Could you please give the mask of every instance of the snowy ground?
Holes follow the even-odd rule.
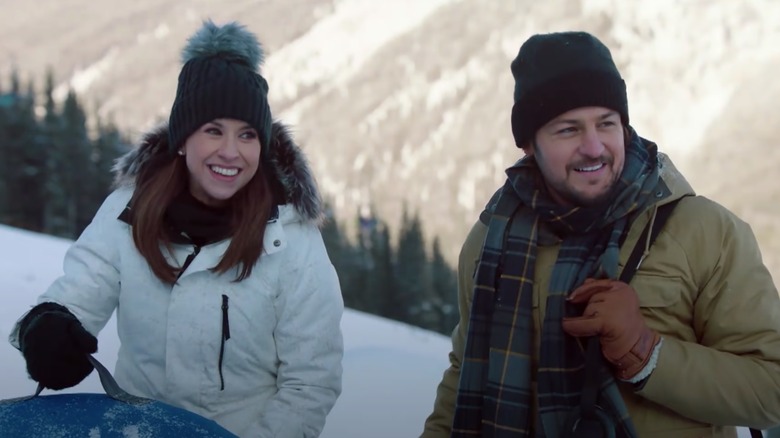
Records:
[[[418,436],[433,403],[436,386],[447,363],[449,340],[441,335],[351,310],[346,310],[342,323],[345,339],[345,349],[343,393],[328,419],[321,438],[394,438]],[[62,259],[70,241],[17,230],[0,225],[0,342],[0,399],[29,395],[35,390],[35,383],[28,379],[21,355],[6,342],[10,329],[17,318],[30,308],[36,298],[61,272]],[[112,370],[115,362],[118,346],[114,318],[99,335],[98,359]],[[87,379],[77,386],[62,392],[84,393],[103,392],[96,374],[92,373]]]
[[[399,438],[419,436],[425,418],[431,409],[437,384],[446,365],[449,342],[446,337],[402,324],[347,309],[342,324],[345,340],[345,351],[343,393],[328,419],[322,438]],[[8,332],[17,318],[31,307],[36,298],[61,271],[61,261],[70,241],[17,230],[0,225],[0,327],[0,399],[32,394],[36,384],[27,378],[21,355],[6,342]],[[112,370],[119,346],[113,318],[99,336],[100,350],[96,356]],[[64,392],[103,392],[94,372],[81,384]],[[747,430],[741,429],[739,438],[750,438]]]

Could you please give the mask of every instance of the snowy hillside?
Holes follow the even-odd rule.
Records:
[[[396,438],[418,436],[432,406],[436,387],[447,362],[450,340],[440,335],[347,309],[342,322],[345,344],[343,393],[328,419],[322,438]],[[0,400],[31,394],[35,389],[35,383],[28,379],[21,355],[6,342],[9,331],[16,319],[33,305],[36,297],[61,273],[61,263],[69,241],[0,226]],[[113,317],[99,337],[98,359],[112,370],[119,346]],[[62,392],[103,392],[96,374],[92,373],[83,383]]]

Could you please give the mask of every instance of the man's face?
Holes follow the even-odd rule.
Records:
[[[615,184],[622,172],[625,160],[625,140],[623,127],[618,112],[602,107],[582,107],[564,113],[549,122],[538,130],[534,143],[523,149],[529,155],[534,155],[547,187],[553,199],[561,205],[570,206],[591,206],[600,204],[608,199]]]

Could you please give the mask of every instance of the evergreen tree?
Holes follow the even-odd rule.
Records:
[[[457,281],[456,272],[448,265],[441,252],[440,240],[438,236],[433,240],[431,261],[433,301],[432,306],[438,317],[438,322],[436,330],[444,334],[450,334],[453,329],[458,322],[459,318],[457,299]]]
[[[18,97],[21,91],[21,87],[18,70],[14,67],[11,71],[11,75],[10,82],[11,86],[10,91],[10,95],[15,96],[13,97]]]
[[[372,308],[376,309],[373,313],[383,316],[392,317],[392,311],[398,287],[395,274],[396,267],[394,262],[395,256],[392,246],[388,226],[382,221],[378,219],[378,226],[372,236],[373,241],[372,252],[374,267],[370,284],[368,290],[371,295],[374,304]]]
[[[420,221],[417,214],[410,218],[405,210],[398,244],[396,280],[397,289],[393,295],[390,317],[426,328],[435,328],[435,315],[433,315],[430,302],[431,288],[429,264],[425,249],[425,242]]]
[[[34,93],[31,83],[27,92],[22,92],[18,73],[14,70],[11,77],[11,89],[9,94],[5,96],[5,108],[3,120],[3,176],[5,184],[3,221],[11,226],[39,231],[41,227],[40,205],[42,200],[40,196],[41,191],[40,170],[38,163],[43,159],[34,110]]]
[[[94,184],[95,174],[93,163],[92,145],[88,136],[86,124],[86,116],[75,94],[71,89],[68,93],[63,106],[62,115],[63,124],[62,139],[66,149],[64,178],[67,200],[67,223],[72,238],[77,237],[90,222],[94,213],[89,186]]]
[[[451,332],[458,320],[456,281],[455,273],[444,260],[438,239],[434,240],[431,260],[427,257],[421,223],[418,216],[410,217],[405,211],[397,249],[391,245],[390,232],[386,223],[380,217],[358,213],[359,222],[357,243],[353,244],[346,236],[344,229],[336,220],[330,207],[326,207],[327,219],[322,229],[322,235],[330,258],[338,274],[346,307],[404,322],[446,334]]]
[[[345,282],[347,286],[347,292],[345,296],[349,298],[345,303],[348,307],[368,313],[375,313],[370,298],[370,279],[373,269],[373,263],[370,252],[370,245],[366,245],[366,243],[358,230],[358,236],[356,244],[347,243],[349,249],[348,253],[349,255],[342,269]]]
[[[22,125],[21,129],[26,133],[22,135],[22,143],[19,151],[22,165],[20,178],[20,185],[23,189],[23,195],[18,204],[21,213],[28,229],[40,232],[43,228],[44,207],[45,201],[45,177],[44,173],[46,160],[47,149],[42,139],[40,127],[35,114],[35,92],[32,80],[31,79],[25,98],[20,101],[19,114]]]
[[[94,181],[91,185],[90,204],[89,210],[94,214],[108,195],[113,187],[113,175],[112,171],[115,160],[121,155],[129,150],[129,145],[125,142],[115,124],[111,121],[104,123],[97,117],[97,137],[94,143],[93,157],[94,163]]]
[[[14,203],[19,195],[14,193],[17,180],[17,172],[15,164],[16,142],[13,138],[13,128],[15,117],[14,109],[17,104],[18,94],[18,72],[13,68],[10,78],[11,88],[5,91],[0,99],[0,107],[2,114],[0,121],[0,152],[4,158],[0,163],[0,172],[3,176],[3,183],[0,187],[0,220],[5,224],[14,225],[17,221]]]
[[[8,152],[6,138],[6,126],[7,120],[13,100],[9,93],[4,92],[0,86],[0,156],[9,156]],[[0,175],[4,175],[0,180],[0,223],[7,223],[7,217],[10,210],[10,194],[7,185],[7,177],[9,169],[5,160],[0,160]]]
[[[332,210],[327,200],[324,207],[325,213],[325,220],[322,226],[321,231],[322,237],[330,259],[334,266],[336,265],[336,260],[340,260],[343,243],[343,236],[339,226],[332,213]]]
[[[360,305],[360,288],[357,280],[358,274],[355,269],[354,259],[356,258],[355,250],[350,244],[342,228],[338,223],[329,204],[325,204],[326,219],[321,230],[322,236],[330,259],[338,275],[345,306],[355,309],[359,309]]]
[[[379,311],[380,304],[374,289],[375,278],[374,280],[375,260],[372,252],[373,244],[373,235],[375,231],[375,222],[373,217],[365,216],[359,211],[357,215],[358,224],[356,244],[352,244],[348,239],[344,238],[344,255],[339,272],[345,299],[345,305],[353,309],[375,314]]]
[[[69,220],[68,208],[69,204],[68,189],[66,182],[68,161],[67,156],[68,152],[67,145],[64,139],[64,130],[62,117],[59,113],[53,96],[54,86],[54,74],[50,68],[46,74],[44,93],[45,99],[44,105],[45,111],[41,132],[41,137],[47,148],[45,174],[45,202],[43,228],[45,233],[62,237],[71,237],[76,233],[73,224]]]
[[[395,284],[393,254],[387,225],[375,215],[373,208],[363,208],[358,215],[358,248],[360,264],[358,266],[360,274],[359,280],[361,301],[361,310],[374,314],[385,316],[391,316],[386,314],[387,310],[392,308],[392,303],[387,298],[392,296],[395,290]]]

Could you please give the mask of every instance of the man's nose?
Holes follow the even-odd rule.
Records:
[[[600,137],[596,127],[585,130],[580,148],[580,153],[584,156],[592,158],[601,157],[605,149],[603,142]]]

